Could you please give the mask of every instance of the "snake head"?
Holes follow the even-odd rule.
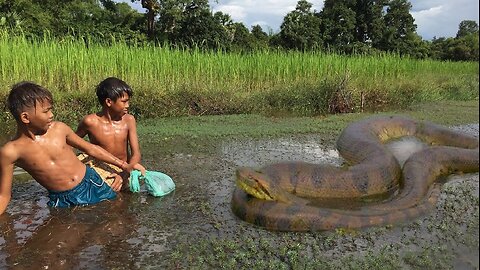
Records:
[[[276,200],[275,195],[271,191],[271,187],[272,187],[270,179],[268,176],[251,168],[245,167],[241,167],[236,170],[236,185],[247,193],[259,199],[268,200]]]
[[[245,167],[241,167],[236,170],[236,183],[238,187],[255,198],[265,200],[275,201],[289,204],[293,204],[292,203],[305,205],[309,203],[309,201],[305,199],[298,197],[287,192],[279,185],[274,181],[266,174],[260,171],[255,170],[251,168]]]

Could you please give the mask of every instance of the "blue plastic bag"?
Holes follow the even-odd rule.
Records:
[[[145,176],[143,176],[139,170],[133,170],[130,175],[129,182],[130,192],[140,192],[140,181],[144,181],[148,193],[156,197],[163,196],[168,194],[172,192],[175,188],[175,184],[171,178],[171,177],[163,173],[155,171],[146,171]]]

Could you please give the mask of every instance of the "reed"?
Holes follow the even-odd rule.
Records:
[[[151,117],[192,114],[219,114],[286,111],[301,114],[320,114],[336,112],[331,110],[332,102],[344,103],[346,111],[355,111],[367,109],[380,109],[394,105],[403,106],[418,102],[442,100],[478,100],[478,63],[456,62],[444,62],[403,58],[394,54],[385,54],[374,56],[348,56],[330,53],[312,52],[257,51],[249,54],[218,52],[204,52],[197,49],[173,49],[166,46],[156,46],[148,44],[128,45],[120,40],[107,46],[99,42],[86,42],[71,38],[57,39],[46,37],[33,39],[0,31],[0,94],[6,95],[11,85],[22,80],[34,81],[46,87],[52,91],[66,119],[76,118],[97,108],[93,89],[98,82],[109,76],[117,76],[131,85],[135,91],[132,112],[140,116]]]

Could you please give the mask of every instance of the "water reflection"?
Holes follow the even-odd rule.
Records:
[[[12,200],[7,208],[7,212],[0,216],[0,269],[141,269],[146,265],[151,266],[157,264],[160,253],[165,251],[172,235],[173,228],[178,228],[178,221],[173,213],[176,211],[175,192],[161,198],[156,198],[144,193],[137,194],[123,193],[113,202],[104,202],[92,206],[61,209],[55,209],[47,207],[47,191],[36,182],[30,179],[30,181],[16,182],[13,187]]]
[[[0,268],[21,269],[39,268],[48,269],[83,269],[88,263],[88,268],[108,269],[118,267],[128,267],[135,262],[129,256],[136,257],[138,251],[127,240],[132,238],[136,232],[137,224],[135,216],[129,212],[127,207],[132,196],[124,195],[111,202],[106,202],[93,206],[62,209],[51,209],[46,206],[47,196],[39,196],[33,200],[25,200],[22,195],[14,199],[21,200],[22,204],[14,204],[9,208],[7,213],[0,217]],[[30,182],[25,189],[35,190],[33,197],[40,194],[40,188]],[[126,252],[127,258],[115,258],[123,257]]]
[[[301,138],[281,138],[273,140],[269,139],[260,139],[256,140],[246,139],[230,141],[222,144],[222,152],[223,158],[233,163],[237,166],[259,167],[264,165],[281,161],[302,161],[314,163],[322,163],[336,165],[341,165],[343,160],[339,155],[337,150],[332,147],[327,147],[321,144],[321,140],[316,136],[305,136]]]

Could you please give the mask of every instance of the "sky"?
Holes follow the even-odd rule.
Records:
[[[424,40],[430,40],[434,37],[455,37],[460,22],[464,20],[473,20],[479,23],[479,0],[409,0],[412,5],[411,13],[415,20],[417,27],[417,32]],[[269,31],[278,32],[283,19],[287,13],[294,10],[298,0],[219,0],[215,1],[209,0],[212,11],[221,11],[230,15],[234,22],[241,22],[250,29],[254,25],[260,24],[265,31]],[[314,10],[320,11],[323,7],[323,0],[310,0]],[[130,0],[117,0],[120,2],[127,2],[137,9],[143,11],[139,2],[132,4]]]

